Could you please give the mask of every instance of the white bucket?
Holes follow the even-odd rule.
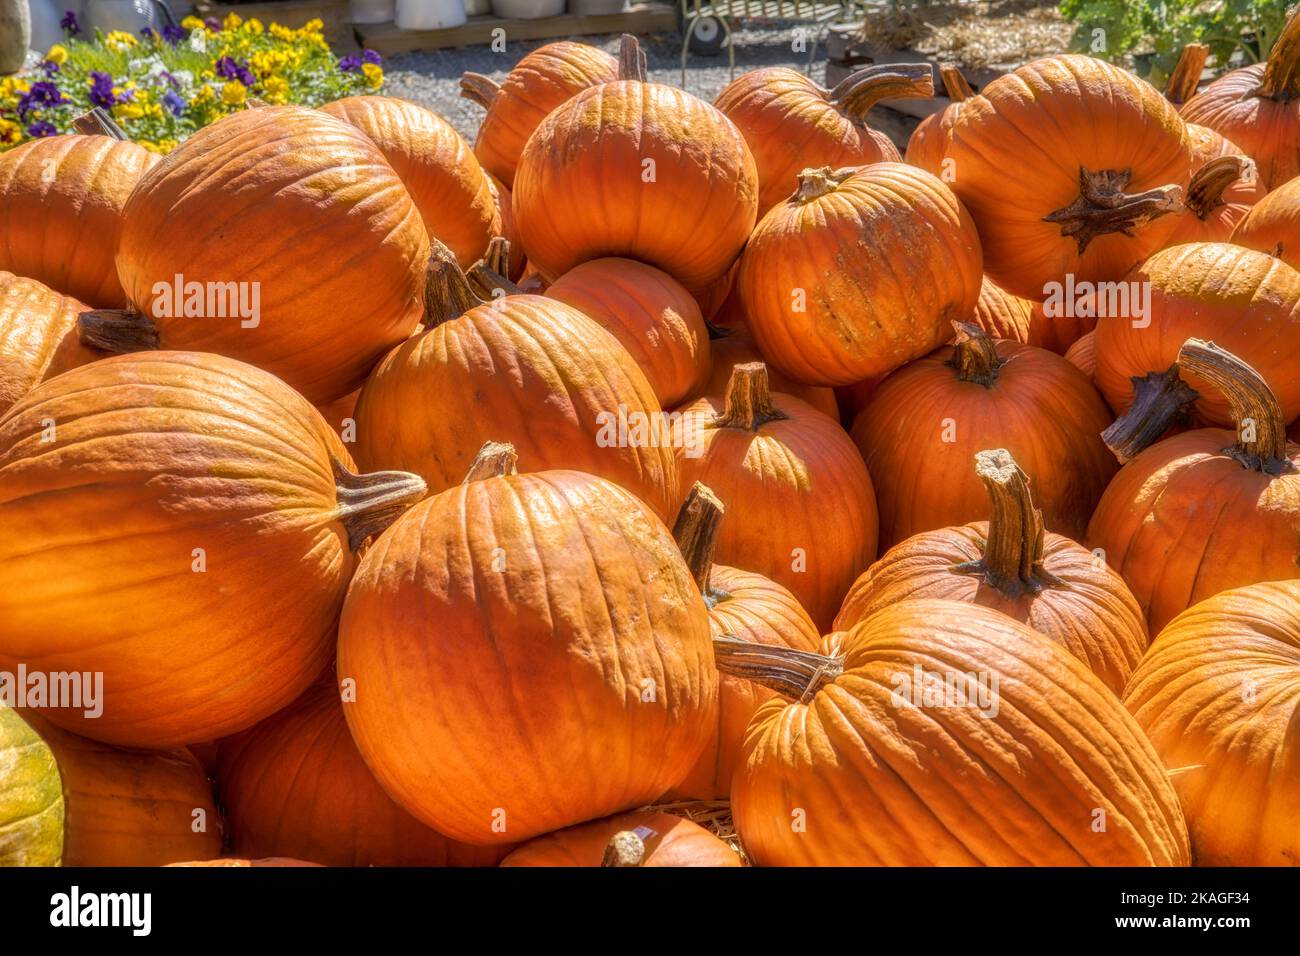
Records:
[[[396,16],[396,0],[350,0],[350,13],[352,22],[359,24],[372,24],[394,21]]]
[[[398,28],[406,30],[434,30],[451,28],[465,24],[467,20],[463,0],[396,0],[396,10],[395,23]]]

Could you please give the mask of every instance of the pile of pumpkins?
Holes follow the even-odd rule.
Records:
[[[164,159],[102,132],[38,139],[0,157],[0,675],[102,675],[100,713],[49,700],[0,709],[0,864],[699,866],[778,865],[1294,865],[1300,858],[1300,449],[1286,433],[1300,415],[1300,15],[1263,63],[1229,73],[1196,93],[1205,49],[1190,46],[1167,92],[1096,58],[1064,54],[1032,62],[974,92],[955,69],[941,71],[952,103],[918,128],[903,155],[864,118],[880,100],[934,95],[929,66],[871,66],[829,91],[783,67],[745,73],[711,104],[647,78],[644,54],[625,36],[618,58],[576,42],[553,43],[525,56],[501,84],[467,73],[463,93],[487,109],[473,148],[436,114],[392,97],[351,97],[319,109],[254,104],[201,130]],[[697,825],[689,808],[727,802],[734,830]]]

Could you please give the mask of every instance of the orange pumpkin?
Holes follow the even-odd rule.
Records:
[[[1293,13],[1277,39],[1265,63],[1258,63],[1228,72],[1185,103],[1181,111],[1185,121],[1212,128],[1243,149],[1257,164],[1261,181],[1267,189],[1277,188],[1300,174],[1300,17]]]
[[[544,45],[523,56],[500,85],[480,73],[465,72],[460,83],[461,95],[487,110],[475,140],[474,153],[484,168],[511,190],[520,155],[530,135],[548,114],[584,89],[618,79],[618,60],[597,47],[572,41],[560,41]]]
[[[1089,332],[1079,338],[1066,351],[1064,358],[1079,369],[1091,380],[1094,374],[1096,366],[1095,343],[1095,332]]]
[[[1231,240],[1233,244],[1268,253],[1300,271],[1300,175],[1266,195],[1251,208],[1232,233]]]
[[[236,732],[273,713],[302,692],[328,662],[337,618],[354,564],[352,550],[425,492],[422,480],[408,474],[354,475],[347,450],[315,410],[281,381],[260,370],[213,354],[162,352],[109,358],[70,371],[34,389],[0,420],[0,598],[0,669],[103,672],[103,715],[87,720],[79,710],[49,709],[44,715],[64,728],[117,745],[168,748]]]
[[[34,139],[0,155],[0,269],[40,282],[58,292],[101,308],[122,308],[128,302],[114,262],[127,199],[141,176],[159,161],[159,156],[132,142],[99,135],[71,134]]]
[[[347,720],[364,759],[389,794],[420,820],[459,841],[491,845],[514,842],[650,802],[683,777],[702,751],[712,726],[718,684],[710,656],[708,611],[668,531],[644,503],[606,480],[571,470],[515,475],[511,448],[488,443],[463,485],[426,499],[401,518],[368,551],[349,590],[340,628],[338,674],[341,682],[355,681],[356,700],[344,703]]]
[[[1008,292],[985,275],[981,283],[979,296],[973,314],[969,321],[995,339],[1006,339],[1018,342],[1030,342],[1032,321],[1034,314],[1034,303]]]
[[[637,259],[666,271],[695,295],[703,292],[730,268],[754,226],[758,185],[753,159],[741,133],[719,110],[674,87],[646,82],[643,58],[633,37],[624,36],[618,80],[582,91],[549,114],[534,131],[523,151],[512,187],[516,222],[528,260],[550,281],[584,261],[609,256]]]
[[[469,146],[446,120],[424,107],[391,96],[351,96],[321,106],[321,110],[360,129],[375,144],[401,180],[413,200],[431,239],[437,239],[453,251],[462,267],[469,267],[483,255],[491,238],[502,232],[502,222],[493,188]]]
[[[441,321],[427,332],[403,342],[379,363],[364,387],[356,409],[358,462],[368,469],[408,468],[422,476],[434,493],[457,485],[488,436],[497,435],[513,441],[528,472],[566,466],[605,477],[635,493],[667,521],[678,505],[672,430],[646,377],[617,339],[593,320],[563,302],[531,295],[512,295],[481,303],[454,262],[442,261],[440,275],[430,283],[431,309]]]
[[[953,187],[975,221],[984,244],[986,272],[1011,292],[1033,300],[1045,294],[1045,285],[1071,274],[1077,281],[1114,281],[1161,246],[1172,229],[1191,170],[1191,152],[1185,128],[1174,108],[1150,85],[1115,66],[1087,56],[1063,55],[1036,60],[988,83],[980,95],[968,101],[953,124],[947,156],[956,172]]]
[[[740,867],[740,857],[727,844],[703,827],[683,817],[647,810],[610,817],[544,835],[515,850],[500,865],[504,867]]]
[[[1009,453],[1002,449],[977,453],[975,471],[989,493],[992,507],[990,520],[919,533],[889,550],[853,585],[834,623],[834,631],[846,631],[878,610],[903,601],[921,598],[956,600],[992,608],[1028,625],[1081,660],[1117,695],[1122,694],[1126,681],[1147,647],[1148,637],[1142,612],[1121,578],[1088,550],[1066,537],[1045,531],[1041,512],[1033,504],[1028,480]]]
[[[56,292],[40,282],[0,271],[0,416],[35,386],[57,374],[104,356],[100,353],[82,346],[76,333],[77,316],[89,307],[74,299]]]
[[[852,426],[852,435],[873,477],[879,506],[881,546],[888,548],[920,532],[978,521],[987,511],[987,493],[969,466],[974,454],[989,447],[1006,448],[1029,474],[1048,529],[1076,539],[1082,536],[1090,514],[1118,465],[1098,434],[1113,420],[1104,403],[1085,376],[1059,356],[1042,349],[1004,340],[995,342],[974,326],[961,324],[958,344],[941,350],[896,372],[879,386],[872,401]]]
[[[928,173],[900,163],[879,163],[861,168],[804,170],[797,195],[771,210],[754,231],[744,253],[737,282],[749,329],[767,361],[791,379],[813,385],[848,385],[886,373],[935,349],[951,336],[951,321],[966,319],[976,307],[982,278],[980,241],[972,221],[948,187]]]
[[[1178,616],[1160,633],[1130,682],[1124,701],[1168,767],[1188,822],[1192,851],[1198,866],[1293,866],[1300,857],[1300,831],[1295,822],[1300,815],[1300,713],[1300,581],[1280,581],[1228,590],[1197,604]]]
[[[361,392],[358,390],[327,405],[317,406],[317,410],[331,427],[347,442],[352,441],[355,430],[355,409]],[[348,428],[349,423],[353,424],[352,429]]]
[[[923,119],[912,133],[907,144],[905,161],[947,181],[951,181],[951,175],[945,178],[944,160],[950,138],[951,128],[964,106],[975,94],[965,77],[957,67],[951,64],[939,64],[939,72],[950,103],[941,110]]]
[[[1091,520],[1086,539],[1125,580],[1143,608],[1153,634],[1189,606],[1228,589],[1268,581],[1300,577],[1294,546],[1300,532],[1300,447],[1288,441],[1277,401],[1262,377],[1239,358],[1199,339],[1189,339],[1177,355],[1178,367],[1227,397],[1238,431],[1207,427],[1176,434],[1139,452],[1140,445],[1128,449],[1130,460],[1106,489]],[[1156,422],[1132,432],[1158,436],[1164,429]],[[1131,415],[1150,419],[1151,413],[1135,408]]]
[[[684,409],[685,437],[679,450],[678,464],[684,488],[698,481],[713,490],[725,506],[744,513],[745,519],[727,523],[719,532],[714,557],[720,563],[751,570],[789,589],[819,626],[828,625],[852,581],[875,559],[877,536],[876,503],[871,480],[859,454],[838,424],[795,397],[771,393],[765,365],[753,363],[734,368],[725,397],[706,396]]]
[[[732,331],[724,337],[711,341],[712,369],[703,394],[724,396],[735,366],[764,361],[747,330],[741,328]],[[839,415],[835,392],[829,388],[805,385],[792,381],[769,367],[768,374],[771,390],[798,398],[838,423]]]
[[[1237,226],[1246,216],[1254,204],[1266,193],[1257,176],[1253,161],[1241,154],[1237,148],[1211,131],[1188,125],[1189,135],[1195,130],[1207,133],[1212,140],[1208,151],[1212,150],[1218,155],[1209,155],[1202,162],[1199,154],[1185,197],[1185,211],[1177,217],[1175,229],[1166,241],[1166,246],[1195,242],[1228,242]],[[1192,136],[1194,152],[1198,136]]]
[[[789,590],[757,573],[713,563],[713,553],[724,508],[715,495],[699,482],[691,490],[678,515],[673,532],[684,559],[709,608],[710,631],[714,637],[729,635],[750,642],[815,651],[821,642],[818,628]],[[727,799],[740,758],[745,729],[756,708],[772,695],[759,685],[723,674],[719,683],[717,720],[709,743],[688,774],[674,786],[672,794],[695,800]],[[730,518],[743,520],[743,514]]]
[[[798,176],[804,168],[858,166],[883,161],[898,162],[902,159],[889,137],[866,124],[869,111],[878,103],[892,99],[933,97],[933,72],[928,64],[888,64],[858,70],[831,90],[825,90],[800,71],[784,67],[768,67],[749,71],[732,80],[716,98],[713,105],[730,119],[742,133],[754,157],[759,183],[758,217],[793,194],[799,186]]]
[[[1186,829],[1175,792],[1156,753],[1118,699],[1081,661],[1037,632],[995,610],[956,601],[911,600],[882,609],[846,632],[829,636],[820,655],[719,640],[714,649],[722,672],[759,678],[791,699],[770,701],[758,709],[745,740],[746,761],[733,786],[732,810],[747,853],[758,865],[887,866],[1031,865],[1184,866],[1190,861]]]
[[[284,106],[242,110],[198,131],[141,178],[126,207],[116,264],[134,311],[82,319],[82,340],[118,352],[146,347],[213,352],[249,362],[282,378],[314,403],[327,403],[354,391],[381,355],[415,330],[423,309],[423,283],[430,246],[417,206],[377,147],[359,129],[318,110]]]
[[[350,735],[331,672],[329,681],[317,683],[294,703],[241,734],[222,741],[216,774],[222,802],[227,814],[233,852],[243,857],[291,857],[333,866],[494,866],[503,855],[499,850],[459,844],[422,825],[391,800],[368,770]]]
[[[613,335],[628,352],[645,376],[663,408],[671,407],[702,392],[712,367],[707,329],[696,300],[682,286],[661,270],[630,259],[609,258],[588,261],[565,273],[546,289],[545,295],[579,310]]]

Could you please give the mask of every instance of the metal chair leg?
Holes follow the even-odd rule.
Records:
[[[686,90],[687,67],[687,63],[689,44],[695,24],[700,18],[699,13],[695,13],[688,18],[683,28],[683,42],[681,52],[681,89]]]

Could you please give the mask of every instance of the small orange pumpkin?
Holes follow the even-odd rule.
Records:
[[[732,331],[724,337],[711,341],[712,369],[703,394],[724,396],[735,366],[764,361],[747,330],[739,328]],[[826,415],[834,421],[839,422],[839,413],[834,390],[824,387],[804,385],[787,378],[774,369],[768,368],[768,374],[771,391],[790,395],[801,400]]]
[[[77,316],[88,308],[83,303],[54,291],[40,282],[0,271],[0,417],[24,395],[41,382],[62,372],[101,358],[103,354],[82,346],[77,335]]]
[[[1231,238],[1233,244],[1268,253],[1300,271],[1300,175],[1273,190],[1252,206],[1233,232]]]
[[[1096,366],[1095,345],[1095,332],[1088,332],[1075,341],[1066,351],[1064,358],[1083,372],[1090,380],[1093,378]]]
[[[506,867],[737,867],[742,865],[740,858],[726,843],[700,825],[682,817],[652,810],[645,810],[594,821],[541,836],[516,849],[500,865]]]
[[[976,94],[960,70],[952,64],[939,64],[939,72],[950,103],[940,111],[923,119],[912,133],[908,141],[905,158],[908,163],[944,179],[944,161],[953,125],[965,104]]]

